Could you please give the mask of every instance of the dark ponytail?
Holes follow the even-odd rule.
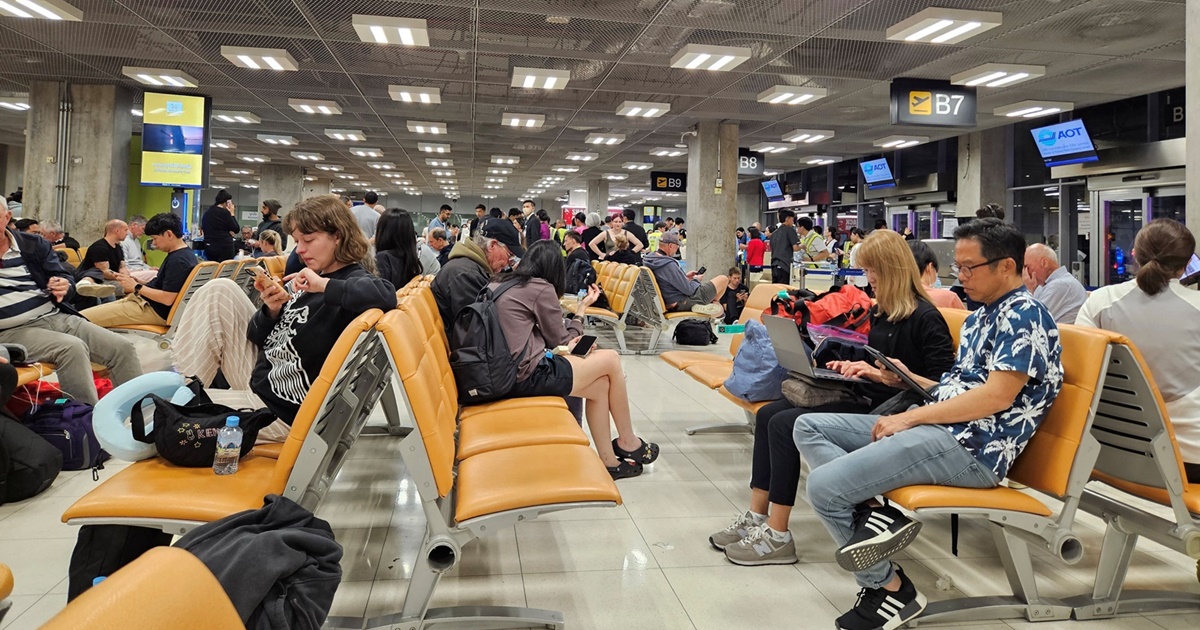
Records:
[[[1172,279],[1178,277],[1189,261],[1195,250],[1195,238],[1183,224],[1170,219],[1155,219],[1138,233],[1134,242],[1134,256],[1140,267],[1136,275],[1136,281],[1139,288],[1148,295],[1156,295],[1166,289]]]

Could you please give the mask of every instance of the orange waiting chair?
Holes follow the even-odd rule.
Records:
[[[194,266],[184,285],[178,293],[167,318],[166,326],[147,324],[133,324],[114,326],[108,329],[113,331],[148,335],[157,341],[161,349],[165,350],[169,348],[184,311],[192,297],[202,287],[209,281],[214,278],[219,264],[214,262],[204,262]]]
[[[11,603],[8,599],[14,589],[14,581],[12,572],[7,565],[0,564],[0,621],[1,623],[11,607]]]
[[[673,330],[677,327],[680,322],[688,320],[698,320],[710,324],[720,319],[720,316],[713,317],[689,311],[679,312],[668,311],[667,307],[657,280],[650,268],[639,267],[640,275],[640,282],[644,284],[641,294],[645,296],[641,299],[649,302],[649,310],[652,314],[652,320],[658,325],[652,326],[651,337],[648,349],[641,354],[654,354],[664,333],[670,338]]]

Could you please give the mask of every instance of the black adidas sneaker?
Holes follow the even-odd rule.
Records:
[[[926,608],[927,600],[906,576],[898,565],[893,565],[897,574],[901,580],[901,588],[894,593],[882,588],[871,589],[867,588],[861,589],[855,607],[836,620],[836,627],[841,630],[893,630],[919,615]]]
[[[835,552],[835,560],[843,569],[853,572],[865,570],[885,560],[909,545],[920,531],[922,524],[909,518],[893,507],[869,507],[861,504],[855,511],[853,535],[847,543]]]

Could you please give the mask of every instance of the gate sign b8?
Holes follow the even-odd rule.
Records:
[[[765,167],[762,153],[754,152],[746,148],[738,148],[738,167],[737,171],[738,175],[763,176]]]
[[[953,85],[946,81],[898,78],[891,82],[890,103],[891,123],[904,125],[950,127],[973,127],[976,122],[976,90],[972,87]]]

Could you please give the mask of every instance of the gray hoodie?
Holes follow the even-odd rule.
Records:
[[[644,256],[642,265],[650,269],[654,274],[662,293],[664,302],[669,306],[676,304],[690,297],[700,286],[701,282],[687,277],[678,261],[659,252],[655,251]]]

